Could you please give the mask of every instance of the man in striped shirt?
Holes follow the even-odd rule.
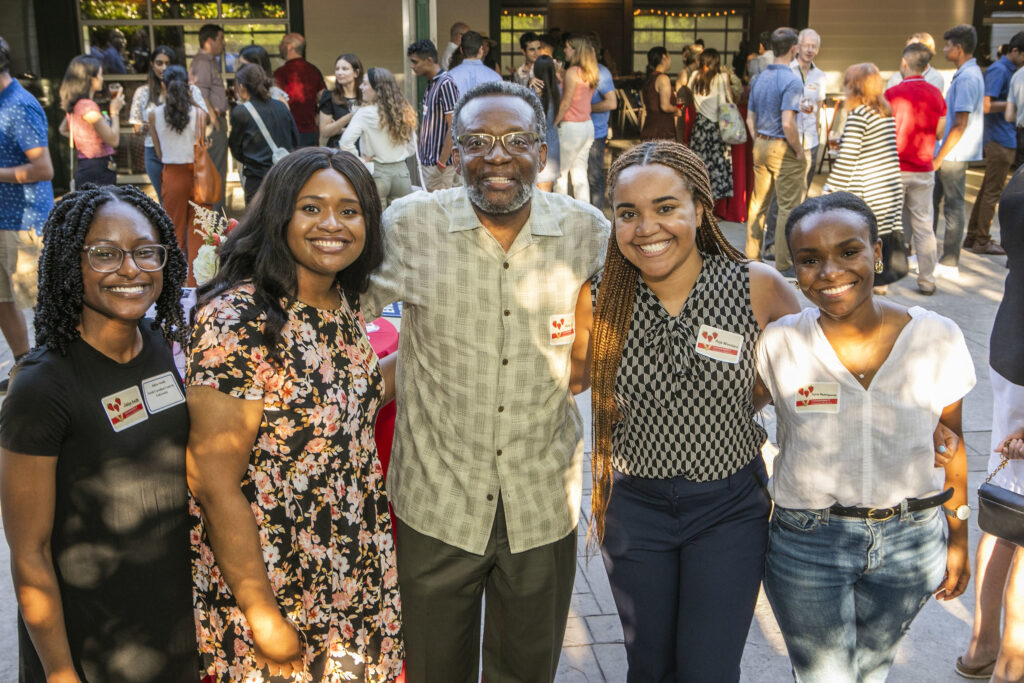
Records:
[[[459,178],[451,162],[452,149],[451,120],[459,95],[457,87],[449,74],[441,69],[435,45],[429,40],[419,40],[409,46],[407,53],[413,74],[429,79],[422,106],[422,120],[417,153],[422,187],[429,192],[448,188],[459,184]]]

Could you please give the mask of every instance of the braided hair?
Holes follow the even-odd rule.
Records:
[[[638,268],[624,257],[618,246],[613,228],[607,248],[605,264],[594,316],[593,331],[592,402],[594,437],[592,456],[593,493],[590,532],[592,541],[599,545],[603,540],[605,515],[612,488],[612,427],[620,418],[614,402],[614,389],[624,343],[630,326]],[[697,249],[703,255],[722,255],[736,262],[745,262],[744,254],[729,243],[721,231],[713,214],[714,201],[706,168],[701,158],[684,145],[674,142],[655,140],[642,143],[619,156],[609,171],[609,196],[613,197],[620,176],[627,168],[657,164],[673,169],[682,180],[696,202],[703,206],[703,215],[695,237]]]
[[[83,307],[82,248],[97,213],[103,205],[112,202],[129,204],[138,210],[154,228],[161,244],[168,248],[167,262],[163,270],[163,288],[156,302],[154,329],[159,328],[167,341],[186,342],[188,334],[180,299],[187,271],[187,261],[178,246],[173,223],[163,209],[136,187],[131,185],[98,187],[87,183],[81,190],[66,195],[55,205],[44,227],[44,245],[39,265],[38,295],[34,318],[36,345],[46,345],[63,356],[72,342],[81,335],[78,329]]]

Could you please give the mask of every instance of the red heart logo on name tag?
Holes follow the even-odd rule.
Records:
[[[558,320],[553,322],[553,326],[557,329],[561,329],[561,328],[563,324],[561,320]]]
[[[814,387],[813,386],[809,386],[807,389],[808,395],[812,393],[814,391]]]

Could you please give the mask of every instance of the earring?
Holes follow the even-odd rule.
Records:
[[[884,265],[881,260],[877,260],[874,264],[874,272],[877,274],[881,274],[884,269]]]

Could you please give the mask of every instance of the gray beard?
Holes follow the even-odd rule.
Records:
[[[533,193],[533,184],[521,183],[516,193],[507,204],[496,204],[486,199],[482,190],[477,185],[467,185],[467,194],[472,204],[483,213],[490,215],[507,215],[517,211],[531,201]]]

